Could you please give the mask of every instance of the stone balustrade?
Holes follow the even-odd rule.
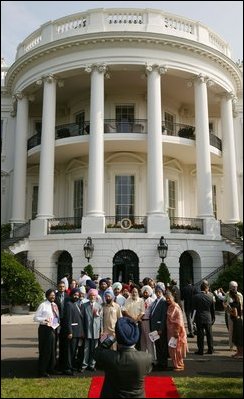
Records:
[[[206,26],[195,21],[158,10],[146,9],[124,9],[93,9],[86,12],[78,13],[61,18],[54,21],[50,21],[44,24],[37,30],[30,35],[18,46],[16,60],[22,56],[41,46],[67,37],[78,36],[91,33],[112,32],[141,32],[174,36],[203,44],[215,49],[227,56],[231,57],[229,46],[222,38]]]

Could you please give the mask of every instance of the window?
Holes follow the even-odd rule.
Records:
[[[133,219],[134,213],[134,208],[135,198],[134,191],[135,193],[134,180],[134,176],[115,176],[115,199],[116,217],[116,221],[120,221],[123,218],[128,218]]]
[[[79,127],[79,135],[82,135],[86,133],[84,133],[85,125],[85,112],[83,111],[81,112],[75,116],[75,121],[76,125],[80,126]]]
[[[171,114],[167,112],[164,113],[165,119],[165,128],[167,132],[167,135],[173,135],[174,133],[174,116]]]
[[[212,188],[212,195],[213,209],[213,213],[215,218],[217,219],[217,200],[216,189],[216,185],[213,185]]]
[[[209,122],[209,131],[210,133],[214,133],[214,123],[213,122]]]
[[[172,180],[168,180],[168,216],[171,217],[175,217],[176,211],[176,182]]]
[[[32,193],[32,220],[36,218],[37,214],[38,206],[38,186],[33,186]]]
[[[134,106],[132,105],[119,105],[121,106],[116,106],[116,118],[117,132],[122,133],[126,133],[133,132],[134,116]]]
[[[83,180],[79,179],[74,181],[74,202],[73,200],[74,216],[75,218],[79,218],[81,219],[83,215]]]

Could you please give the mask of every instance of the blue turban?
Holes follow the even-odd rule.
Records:
[[[111,288],[109,288],[104,291],[104,296],[105,298],[106,294],[109,294],[112,298],[113,300],[114,298],[114,294]]]
[[[95,282],[91,280],[86,280],[86,286],[87,286],[91,289],[96,289],[97,287]]]
[[[162,282],[157,282],[155,289],[155,292],[161,290],[164,294],[165,290],[165,284]]]
[[[115,327],[116,338],[119,345],[120,344],[126,346],[130,346],[134,345],[138,342],[139,338],[139,329],[137,325],[136,325],[134,321],[127,317],[123,317],[118,319],[116,324]]]

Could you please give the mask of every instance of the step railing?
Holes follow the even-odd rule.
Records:
[[[224,271],[226,267],[231,266],[234,261],[239,258],[242,253],[243,255],[243,250],[241,250],[236,254],[230,254],[230,256],[228,260],[227,260],[220,266],[210,273],[204,277],[199,281],[198,282],[193,284],[196,288],[199,288],[203,280],[206,280],[211,284],[213,280],[217,277],[220,272]]]
[[[242,237],[239,229],[238,226],[237,226],[233,224],[227,224],[220,222],[220,231],[222,236],[226,239],[234,243],[243,248],[243,237]]]

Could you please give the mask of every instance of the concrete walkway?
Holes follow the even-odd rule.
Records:
[[[37,377],[38,359],[38,323],[33,323],[33,312],[28,315],[2,315],[1,318],[1,356],[2,360],[1,377],[12,377],[33,378]],[[200,356],[193,354],[197,350],[196,337],[188,339],[189,352],[185,360],[185,370],[177,374],[177,376],[195,376],[218,377],[242,377],[243,373],[243,366],[242,359],[234,359],[230,356],[234,353],[229,351],[228,334],[224,320],[224,312],[216,312],[216,322],[213,327],[214,343],[214,354]],[[152,372],[151,375],[158,375],[173,376],[177,373],[171,370],[164,372]],[[102,371],[97,371],[96,373],[86,372],[84,376],[102,375]],[[78,373],[76,377],[83,378]],[[205,351],[207,349],[205,340]],[[169,366],[172,366],[170,359]]]

